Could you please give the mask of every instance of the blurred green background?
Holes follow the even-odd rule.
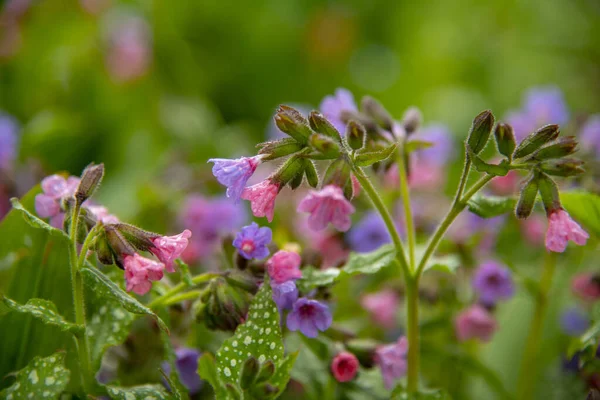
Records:
[[[379,98],[398,118],[408,105],[420,106],[427,120],[447,123],[457,135],[464,135],[474,114],[489,107],[499,116],[520,105],[523,92],[533,85],[555,84],[563,90],[571,110],[588,112],[600,109],[600,2],[593,0],[546,1],[380,1],[208,1],[5,0],[0,21],[0,109],[15,116],[22,126],[20,161],[34,163],[38,175],[66,169],[76,175],[89,161],[106,162],[107,172],[102,200],[117,214],[128,218],[136,214],[136,188],[154,181],[171,166],[185,161],[204,165],[195,172],[209,170],[205,159],[249,153],[256,142],[263,140],[275,107],[281,103],[305,104],[317,108],[321,99],[338,87],[347,87],[359,97],[367,93]]]

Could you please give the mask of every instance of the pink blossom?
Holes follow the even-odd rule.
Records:
[[[151,281],[159,281],[163,276],[164,264],[141,256],[137,253],[130,255],[125,255],[123,261],[125,271],[126,287],[127,291],[132,291],[137,294],[140,295],[146,294],[152,287]]]
[[[168,272],[175,272],[173,265],[175,259],[179,258],[185,250],[188,244],[188,240],[192,235],[190,230],[186,229],[180,234],[173,236],[161,236],[154,239],[153,240],[155,247],[150,249],[150,250],[165,266]]]
[[[273,220],[275,200],[281,188],[281,185],[270,180],[267,179],[252,186],[245,188],[242,193],[241,198],[251,202],[251,210],[256,217],[266,217],[269,222]]]
[[[42,180],[41,185],[43,192],[37,195],[35,199],[35,205],[36,213],[42,218],[51,218],[51,225],[57,228],[61,228],[64,217],[61,204],[62,200],[72,197],[75,193],[79,184],[79,178],[71,176],[67,179],[57,174],[46,177]]]
[[[592,302],[600,300],[600,275],[588,272],[576,275],[571,282],[571,289],[573,293],[585,301]]]
[[[279,284],[286,282],[290,280],[298,279],[302,277],[302,273],[299,268],[301,263],[301,259],[300,255],[294,252],[286,251],[281,250],[275,253],[266,263],[268,274],[272,280]]]
[[[110,214],[107,208],[103,206],[95,205],[90,205],[86,207],[86,208],[93,213],[97,220],[101,221],[104,224],[115,224],[120,222],[118,218],[114,215]]]
[[[331,364],[331,371],[335,378],[339,382],[347,382],[353,380],[357,374],[359,366],[359,362],[355,355],[347,351],[343,351],[335,356]]]
[[[567,246],[567,242],[570,240],[581,246],[585,245],[589,236],[569,215],[564,209],[558,209],[558,210],[551,212],[548,218],[548,228],[546,232],[545,244],[547,249],[554,252],[564,252]]]
[[[354,213],[355,209],[353,205],[345,198],[341,188],[334,185],[329,185],[318,191],[311,190],[298,206],[297,211],[309,213],[308,224],[311,229],[317,231],[325,229],[330,222],[334,227],[340,231],[347,231],[351,225],[350,214]]]
[[[458,340],[462,342],[473,338],[477,338],[485,342],[489,341],[497,328],[497,324],[494,318],[485,308],[480,305],[474,305],[459,314],[455,320],[455,329]]]
[[[362,307],[368,311],[371,315],[372,319],[386,329],[392,328],[395,326],[396,322],[397,313],[399,305],[399,298],[395,291],[390,289],[386,289],[379,292],[365,295],[362,297],[361,302]]]

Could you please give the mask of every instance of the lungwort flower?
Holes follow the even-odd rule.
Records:
[[[462,342],[471,339],[476,338],[485,342],[489,341],[497,328],[497,324],[493,316],[481,305],[474,305],[459,314],[455,320],[455,327],[458,340]]]
[[[266,265],[269,276],[275,283],[280,284],[292,280],[298,279],[302,277],[302,273],[299,268],[301,263],[301,259],[300,255],[294,252],[281,250],[277,252],[267,261]]]
[[[209,159],[208,161],[214,163],[212,171],[218,182],[227,187],[226,195],[237,203],[240,199],[243,191],[249,178],[252,176],[260,162],[262,156],[255,156],[253,157],[242,157],[238,159]]]
[[[65,216],[62,205],[62,201],[73,196],[79,184],[79,178],[72,176],[67,179],[59,175],[52,175],[43,179],[41,183],[42,193],[37,195],[35,199],[35,209],[37,214],[42,218],[50,218],[50,224],[56,228],[62,228],[63,221]]]
[[[585,245],[589,236],[570,216],[564,209],[559,209],[551,212],[548,217],[548,225],[545,242],[546,247],[549,251],[558,252],[564,252],[567,246],[569,240],[581,246]]]
[[[175,260],[181,256],[187,247],[189,239],[192,235],[190,230],[186,229],[180,234],[173,236],[160,236],[152,240],[155,247],[151,248],[150,250],[165,266],[168,272],[176,272],[173,265]]]
[[[393,388],[395,381],[401,378],[406,374],[408,365],[406,359],[409,344],[405,336],[399,338],[398,342],[382,346],[376,349],[375,360],[380,367],[385,386],[389,391]]]
[[[318,332],[327,330],[330,326],[332,322],[332,316],[327,306],[315,300],[311,300],[306,298],[300,298],[295,302],[292,310],[287,317],[287,326],[290,331],[299,331],[309,338],[314,338],[318,336]]]
[[[347,382],[353,380],[357,374],[359,366],[359,362],[355,355],[347,351],[343,351],[335,356],[331,364],[331,370],[334,377],[338,382]]]
[[[132,291],[137,294],[140,295],[146,294],[151,288],[151,282],[160,280],[163,277],[165,265],[161,263],[141,256],[137,253],[124,256],[123,263],[125,272],[126,286],[127,291]]]
[[[506,300],[513,296],[514,292],[514,286],[510,270],[496,261],[487,261],[480,265],[475,272],[473,279],[473,287],[478,294],[481,302],[486,305],[493,305],[500,300]]]
[[[281,188],[281,184],[267,179],[252,186],[245,188],[242,193],[241,198],[251,202],[251,209],[255,217],[266,217],[269,222],[271,223],[274,215],[274,207],[276,198]]]
[[[240,254],[247,259],[261,259],[267,257],[269,254],[269,250],[267,246],[271,243],[272,237],[272,230],[268,227],[259,227],[259,225],[254,222],[250,225],[243,227],[237,235],[233,242],[233,246],[237,248]]]
[[[351,225],[350,215],[355,212],[354,206],[345,198],[341,188],[334,185],[328,185],[319,191],[311,190],[307,196],[299,203],[297,210],[300,212],[305,212],[310,214],[308,224],[311,229],[318,231],[325,229],[330,222],[334,227],[340,231],[347,231]]]
[[[344,113],[353,113],[358,111],[352,93],[346,89],[339,88],[335,90],[335,94],[326,96],[321,103],[320,109],[323,114],[333,125],[341,135],[344,135],[346,130],[346,124],[343,119]]]

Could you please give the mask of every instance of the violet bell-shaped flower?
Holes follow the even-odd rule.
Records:
[[[409,345],[406,337],[402,336],[394,343],[378,347],[375,353],[375,361],[380,367],[385,386],[389,391],[393,388],[395,381],[401,378],[406,374],[408,366],[406,359]]]
[[[214,163],[212,170],[213,174],[221,184],[227,187],[226,195],[237,203],[240,199],[248,180],[253,174],[260,163],[263,155],[251,157],[243,157],[236,159],[220,159],[222,158],[209,159],[208,162]]]
[[[344,135],[346,130],[346,124],[343,119],[344,113],[353,113],[358,111],[354,98],[351,92],[343,88],[337,88],[335,94],[326,96],[322,101],[320,105],[320,110],[322,113],[332,124],[338,131],[342,135]]]
[[[268,245],[272,242],[272,230],[268,227],[260,227],[257,223],[253,223],[247,226],[243,227],[237,235],[233,242],[233,246],[237,248],[240,255],[246,259],[263,259],[269,255]]]
[[[327,330],[330,326],[332,322],[332,316],[328,306],[317,301],[305,298],[300,298],[295,302],[292,310],[287,317],[287,326],[290,331],[299,331],[307,337],[311,338],[315,338],[318,336],[318,332]]]

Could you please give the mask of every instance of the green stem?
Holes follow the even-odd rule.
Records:
[[[453,201],[453,207],[459,202],[465,189],[469,174],[471,166],[471,158],[466,153],[465,155],[466,160],[460,179],[458,188]]]
[[[185,300],[194,299],[200,297],[201,297],[204,292],[203,290],[194,290],[186,292],[171,297],[165,300],[162,304],[162,305],[167,306],[178,303]]]
[[[414,393],[418,391],[419,381],[420,360],[419,315],[419,277],[415,276],[407,279],[406,284],[407,330],[408,350],[407,361],[408,365],[407,378],[407,387],[408,393]]]
[[[415,256],[416,241],[413,215],[411,208],[410,196],[405,163],[404,151],[398,150],[397,153],[397,161],[396,163],[398,167],[401,198],[403,203],[407,233],[409,253],[410,269],[412,273],[416,267]]]
[[[457,216],[459,215],[466,206],[469,199],[486,185],[490,181],[496,176],[491,175],[486,175],[478,181],[465,193],[463,197],[459,199],[457,195],[452,206],[428,242],[426,249],[417,269],[416,276],[420,277],[429,259],[436,249],[444,235]]]
[[[78,261],[79,269],[83,268],[86,260],[89,249],[93,243],[97,233],[102,225],[96,224],[92,229],[87,236],[82,246],[81,252],[80,252]]]
[[[185,282],[181,282],[161,296],[155,299],[150,303],[148,305],[149,308],[155,308],[159,306],[163,305],[174,296],[189,287]],[[214,278],[221,275],[217,273],[204,273],[199,275],[192,277],[192,281],[194,285],[197,285],[209,281]]]
[[[360,184],[371,200],[381,216],[392,239],[392,241],[396,249],[396,257],[402,268],[405,278],[408,279],[411,275],[410,269],[404,250],[402,242],[392,218],[391,214],[385,205],[369,179],[360,167],[352,165],[352,169]]]
[[[527,400],[533,398],[533,393],[537,375],[537,361],[542,337],[543,325],[548,303],[548,299],[554,275],[556,264],[556,253],[550,252],[546,255],[538,292],[535,301],[535,307],[523,355],[521,371],[519,382],[517,389],[517,399]]]
[[[81,205],[76,201],[71,218],[70,237],[72,242],[70,252],[71,279],[75,314],[75,322],[85,328],[86,324],[85,313],[85,300],[84,295],[83,280],[79,270],[79,266],[77,254],[77,238],[79,218]],[[87,337],[84,329],[84,334],[80,334],[76,336],[77,347],[81,369],[81,378],[84,392],[87,394],[91,393],[92,383],[91,379],[92,375],[90,363],[90,355]]]

